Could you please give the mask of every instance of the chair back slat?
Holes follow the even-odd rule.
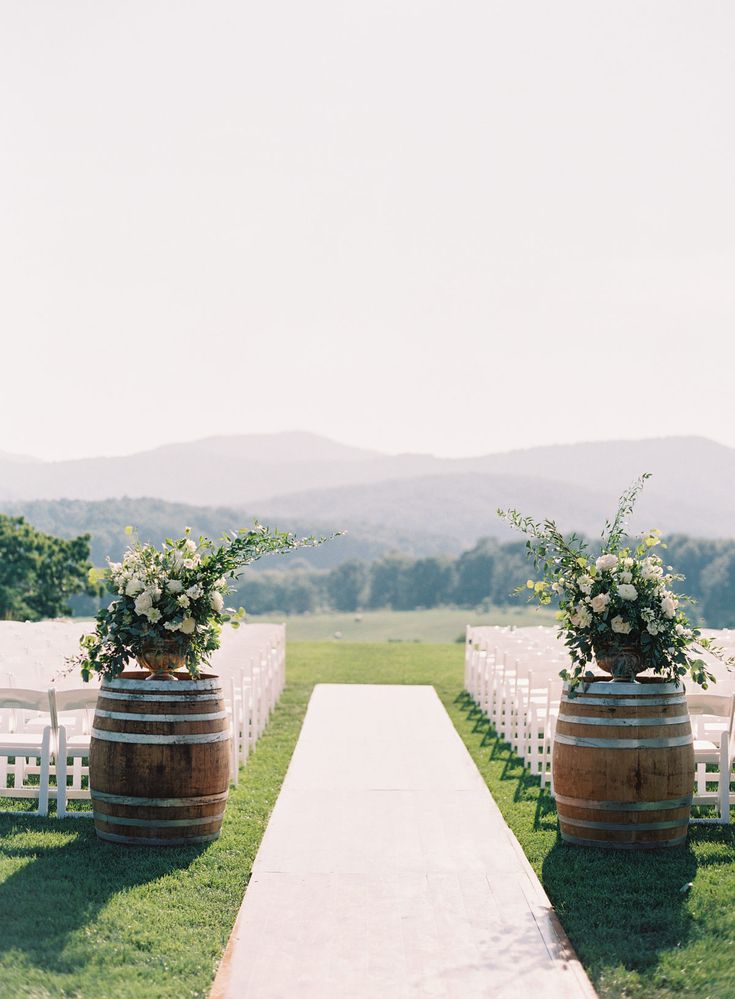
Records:
[[[0,709],[15,709],[45,712],[49,711],[49,703],[47,691],[24,688],[6,687],[8,688],[0,688]]]
[[[79,687],[81,688],[59,689],[52,688],[49,696],[53,695],[58,712],[80,710],[85,710],[95,707],[99,694],[99,688]]]
[[[686,693],[687,704],[690,715],[708,715],[721,718],[727,718],[731,723],[735,706],[735,695],[708,694],[710,693]]]

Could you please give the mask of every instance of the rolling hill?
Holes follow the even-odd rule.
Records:
[[[349,537],[308,555],[313,564],[333,564],[333,556],[371,558],[393,548],[417,555],[460,551],[482,535],[511,536],[495,513],[496,506],[513,506],[536,517],[553,516],[561,527],[597,535],[621,491],[643,470],[655,473],[641,497],[632,526],[705,537],[735,537],[735,450],[703,438],[687,437],[546,447],[461,459],[446,459],[425,455],[391,455],[350,447],[309,433],[216,437],[122,457],[51,463],[0,453],[0,510],[23,513],[41,528],[67,536],[87,530],[94,535],[94,554],[116,554],[123,540],[122,528],[130,522],[153,540],[178,531],[186,524],[211,536],[255,518],[304,533],[349,530]]]

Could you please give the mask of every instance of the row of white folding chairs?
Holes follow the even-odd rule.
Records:
[[[95,705],[98,693],[97,689],[88,687],[61,691],[52,687],[45,691],[14,687],[0,688],[0,711],[8,716],[9,724],[0,734],[0,797],[38,799],[38,808],[32,815],[47,816],[50,796],[57,798],[57,816],[67,816],[66,802],[71,798],[89,798],[89,791],[83,786],[89,771],[83,760],[89,756],[90,727],[89,716]],[[72,713],[83,716],[79,732],[68,732],[68,724],[62,723]],[[68,785],[67,759],[72,758],[71,786]],[[17,727],[18,717],[26,718],[26,723]]]
[[[57,815],[62,818],[67,814],[66,803],[69,799],[88,799],[88,760],[90,744],[90,713],[94,708],[99,691],[96,686],[63,690],[51,687],[46,691],[8,686],[0,690],[0,797],[39,797],[38,814],[47,815],[49,797],[57,796]],[[258,658],[225,684],[225,701],[232,729],[231,781],[237,786],[239,766],[244,764],[265,728],[285,685],[285,645],[274,642],[261,650]]]
[[[530,643],[524,635],[499,629],[490,634],[485,628],[483,637],[468,633],[466,668],[466,686],[476,705],[503,740],[510,743],[514,751],[545,784],[550,772],[551,740],[551,725],[559,706],[562,684],[558,674],[568,660],[560,656],[558,645],[538,642],[536,635]],[[498,643],[493,646],[488,645],[488,637]]]
[[[735,693],[713,694],[707,692],[687,691],[686,696],[688,711],[691,719],[694,745],[695,771],[695,782],[693,804],[712,806],[717,810],[715,819],[698,819],[693,821],[729,823],[731,810],[735,802],[735,792],[732,788],[733,777],[732,768],[735,761]],[[552,750],[558,716],[558,704],[551,711],[543,733],[539,758],[541,768],[531,771],[540,774],[542,787],[548,785],[553,796],[553,785],[551,767]]]
[[[233,781],[237,786],[239,766],[244,765],[266,727],[273,711],[276,706],[285,686],[285,642],[274,640],[252,657],[248,668],[241,667],[237,674],[231,674],[229,680],[229,706],[233,732],[232,749],[232,768]]]
[[[510,743],[514,751],[541,781],[541,787],[549,785],[552,795],[551,756],[562,688],[558,673],[565,661],[554,657],[554,647],[543,641],[537,649],[523,643],[522,638],[496,632],[493,636],[500,644],[491,650],[474,629],[468,629],[465,668],[468,691],[477,706],[503,740]],[[735,693],[731,690],[716,693],[687,691],[687,701],[693,729],[696,772],[694,804],[714,806],[718,817],[701,821],[729,822],[730,808],[735,802],[735,793],[731,790],[732,766],[735,755]],[[510,654],[517,656],[508,666]],[[551,668],[558,675],[549,676]]]
[[[686,691],[687,708],[691,721],[694,747],[695,777],[692,804],[714,807],[716,814],[714,818],[698,818],[691,820],[696,823],[709,823],[728,824],[735,799],[732,768],[735,761],[735,693],[714,693],[695,691]],[[551,754],[558,716],[558,710],[551,713],[542,759],[544,768],[541,772],[542,788],[547,782],[553,796],[553,782],[551,776]]]

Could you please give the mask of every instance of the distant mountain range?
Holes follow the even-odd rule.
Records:
[[[386,527],[411,526],[413,530],[450,536],[456,545],[465,547],[483,535],[509,538],[509,531],[495,515],[496,507],[514,507],[537,518],[552,517],[565,530],[574,529],[593,536],[599,535],[605,520],[615,512],[618,496],[641,472],[650,471],[653,475],[640,496],[630,529],[641,530],[656,526],[666,533],[721,538],[735,536],[735,450],[702,438],[669,438],[656,440],[547,447],[481,457],[472,462],[464,459],[442,468],[441,473],[302,492],[265,500],[262,506],[269,514],[310,520],[318,517],[353,529],[372,521]]]
[[[76,498],[93,500],[127,496],[151,496],[175,502],[211,505],[215,504],[242,505],[294,491],[404,478],[433,473],[443,466],[444,460],[422,455],[391,456],[347,446],[312,434],[296,432],[279,434],[218,437],[182,444],[174,444],[128,456],[54,462],[30,461],[0,454],[0,500]]]
[[[307,433],[222,437],[165,447],[125,457],[48,462],[0,453],[0,510],[25,512],[32,521],[60,522],[66,531],[97,530],[120,523],[147,523],[151,532],[178,533],[185,523],[206,524],[209,531],[231,527],[255,518],[308,530],[350,530],[350,540],[339,541],[346,558],[363,552],[365,558],[394,547],[417,554],[461,550],[481,536],[511,536],[495,513],[496,506],[513,506],[536,517],[553,516],[562,528],[598,535],[624,487],[645,470],[655,475],[642,493],[632,528],[660,527],[664,532],[709,537],[735,537],[735,450],[702,438],[684,437],[543,447],[461,459],[447,459],[418,454],[390,455],[354,448]]]

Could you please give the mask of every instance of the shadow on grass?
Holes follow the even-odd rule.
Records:
[[[687,906],[688,887],[696,875],[697,860],[691,846],[650,852],[620,851],[565,845],[559,837],[541,865],[543,884],[581,960],[593,974],[611,966],[622,965],[625,969],[640,972],[659,963],[660,953],[682,947],[688,939],[692,926],[692,918]]]
[[[0,883],[0,912],[3,916],[0,938],[0,959],[8,951],[21,952],[27,962],[42,970],[60,973],[78,971],[80,963],[95,959],[94,948],[74,946],[65,956],[65,945],[70,934],[84,928],[90,932],[100,912],[113,896],[186,868],[206,849],[206,845],[168,849],[118,846],[97,841],[92,821],[84,819],[53,820],[28,817],[21,810],[15,815],[0,815],[0,859],[16,869]]]
[[[646,852],[620,851],[564,845],[559,837],[555,802],[547,789],[541,789],[539,777],[532,776],[508,745],[491,726],[480,740],[473,730],[472,739],[483,751],[489,751],[486,779],[497,800],[518,809],[515,822],[508,816],[527,853],[539,857],[541,878],[545,889],[583,963],[594,980],[611,968],[622,967],[628,971],[643,972],[658,965],[662,953],[684,946],[692,933],[693,921],[688,904],[690,883],[694,881],[698,866],[709,864],[731,865],[735,860],[735,834],[732,826],[693,826],[687,847]],[[532,805],[533,811],[524,811],[524,806]],[[458,703],[466,714],[466,704]],[[701,846],[707,844],[706,855]]]

